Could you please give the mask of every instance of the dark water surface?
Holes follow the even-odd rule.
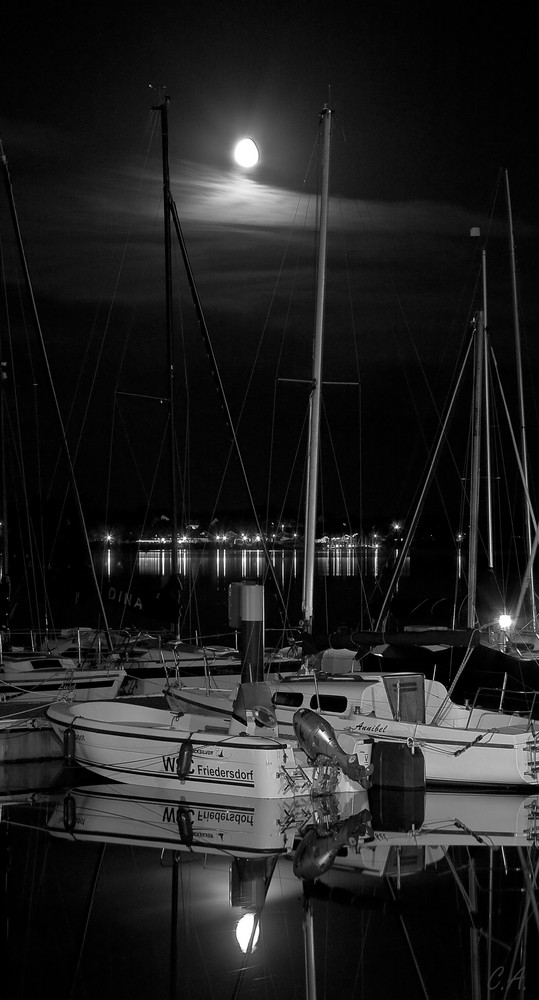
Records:
[[[536,994],[538,966],[539,795],[369,790],[355,798],[316,802],[187,801],[180,788],[172,793],[101,784],[87,772],[57,763],[4,767],[0,828],[3,995],[10,1000],[164,998],[187,1000],[222,998],[404,1000],[521,1000]],[[182,563],[184,634],[205,636],[227,628],[228,583],[243,579],[265,579],[260,551],[185,550]],[[169,576],[169,554],[165,548],[143,553],[112,547],[96,552],[96,565],[114,625],[160,621],[155,611]],[[357,626],[366,592],[374,593],[381,568],[368,559],[360,576],[357,552],[319,554],[315,595],[329,629],[344,621]],[[451,595],[451,564],[443,574],[439,557],[428,554],[409,566],[398,595],[403,607],[418,607],[424,619],[436,614]],[[293,615],[300,617],[302,557],[292,550],[275,553],[275,568]],[[235,938],[238,921],[250,913],[258,916],[259,937],[254,949],[243,951]],[[280,617],[266,588],[266,623],[278,628]],[[365,808],[371,815],[372,833],[362,827]]]
[[[47,997],[66,998],[278,998],[441,998],[445,1000],[491,1000],[535,995],[538,969],[537,849],[539,797],[439,792],[390,794],[360,793],[354,798],[315,803],[186,801],[181,792],[165,793],[94,782],[83,770],[57,774],[55,790],[3,798],[1,828],[2,883],[3,995],[13,1000]],[[256,914],[260,933],[254,950],[241,950],[235,928],[246,914]],[[368,804],[372,817],[372,834],[357,822]],[[303,858],[305,879],[296,872],[294,859]]]
[[[206,546],[182,547],[179,556],[181,634],[186,638],[203,637],[230,639],[228,620],[229,584],[246,580],[264,585],[266,627],[277,633],[285,624],[298,627],[302,614],[303,554],[301,548],[277,547],[269,551],[272,569],[269,573],[262,548]],[[370,627],[379,607],[398,554],[395,549],[381,546],[364,548],[320,545],[316,553],[314,588],[315,627],[322,635],[330,632],[340,624],[347,623],[352,627]],[[167,622],[177,611],[177,593],[169,588],[171,563],[170,548],[158,546],[105,546],[94,550],[94,564],[110,625],[151,627]],[[392,614],[427,623],[451,624],[459,580],[459,567],[454,553],[426,550],[407,560],[392,606]]]

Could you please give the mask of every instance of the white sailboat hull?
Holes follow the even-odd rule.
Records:
[[[358,718],[354,728],[355,734],[372,735],[377,741],[404,742],[410,746],[414,745],[422,750],[425,762],[426,781],[433,783],[444,783],[487,786],[516,787],[527,785],[539,788],[539,750],[536,737],[524,726],[509,726],[504,730],[477,730],[454,729],[450,727],[392,721],[373,723],[371,719]]]
[[[523,717],[456,705],[449,699],[447,691],[439,682],[427,680],[422,675],[396,674],[367,674],[323,680],[304,677],[286,681],[279,685],[273,698],[279,733],[285,735],[291,731],[293,714],[301,708],[309,708],[317,712],[332,725],[338,738],[344,733],[371,738],[378,743],[391,742],[417,746],[424,754],[426,783],[446,783],[466,786],[539,787],[539,736]],[[405,702],[409,695],[419,703]],[[405,721],[407,712],[414,721]]]

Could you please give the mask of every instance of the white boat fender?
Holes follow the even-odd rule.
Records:
[[[294,713],[293,720],[294,732],[300,745],[307,755],[314,761],[319,756],[327,758],[340,767],[346,776],[360,784],[363,788],[367,789],[372,786],[369,778],[373,771],[373,765],[364,766],[360,764],[356,754],[347,755],[338,742],[333,728],[330,723],[317,713],[309,709],[303,708]]]
[[[193,754],[193,744],[191,740],[186,740],[181,744],[177,759],[176,768],[177,775],[181,780],[186,779],[191,769]]]

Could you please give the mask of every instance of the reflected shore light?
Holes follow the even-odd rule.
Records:
[[[255,166],[259,159],[259,151],[257,145],[251,138],[244,138],[237,143],[234,149],[234,159],[239,166],[246,168],[250,168]]]

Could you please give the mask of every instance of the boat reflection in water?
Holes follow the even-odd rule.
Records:
[[[55,793],[36,794],[4,807],[2,830],[6,868],[6,918],[4,932],[13,979],[12,1000],[41,996],[45,981],[54,982],[56,997],[246,997],[266,995],[287,998],[357,996],[376,999],[398,993],[399,998],[436,997],[476,1000],[521,997],[537,975],[538,912],[536,887],[539,797],[499,794],[371,790],[316,800],[276,801],[200,796],[112,784],[75,786]]]

